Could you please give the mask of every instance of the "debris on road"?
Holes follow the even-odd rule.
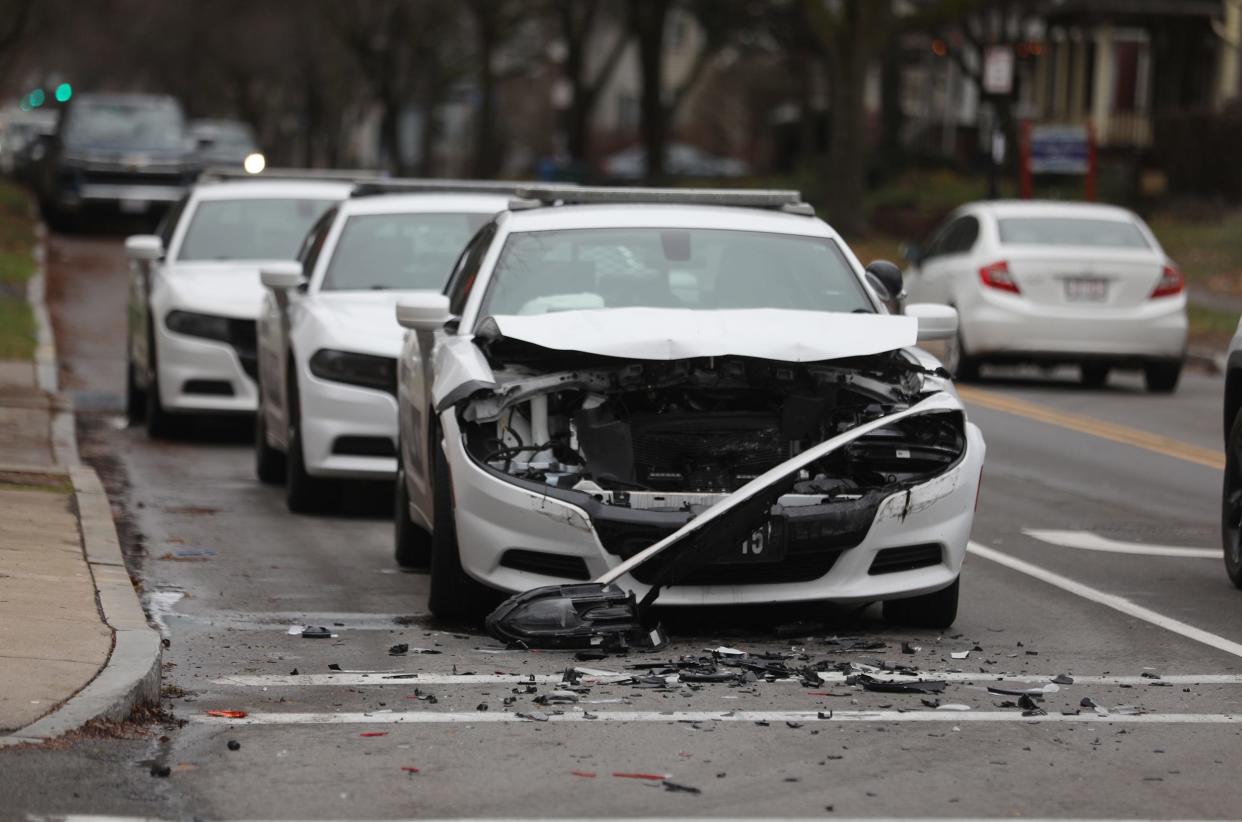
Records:
[[[358,735],[364,738],[368,738],[383,737],[388,735],[388,732],[380,731],[368,731],[366,732],[362,732]]]
[[[853,677],[847,678],[847,684],[859,684],[865,691],[889,693],[932,694],[941,693],[945,690],[947,683],[941,680],[898,681],[880,680],[866,674],[860,674]]]
[[[404,643],[392,645],[388,650],[388,654],[391,656],[405,655],[409,650],[409,645]]]
[[[662,783],[666,790],[672,792],[681,792],[693,794],[701,794],[701,789],[695,787],[673,782],[665,779]]]
[[[574,770],[569,772],[572,776],[584,778],[597,778],[597,773],[595,772]]]
[[[171,773],[171,767],[165,764],[157,764],[152,765],[150,769],[150,775],[159,778],[167,778]]]
[[[227,743],[227,749],[231,751],[235,751],[240,750],[241,745],[238,741],[234,740],[229,740]]]
[[[247,711],[241,710],[233,710],[213,709],[206,712],[208,716],[237,719],[244,718],[248,715]]]
[[[634,772],[612,772],[611,776],[615,778],[635,779],[640,780],[658,781],[662,782],[670,778],[671,774],[661,774]]]
[[[302,638],[314,639],[323,638],[331,638],[336,637],[326,627],[306,627],[301,633]]]
[[[413,766],[402,766],[401,769],[404,772],[411,774],[419,774],[421,770],[417,767]]]
[[[1051,679],[1052,683],[1059,685],[1070,685],[1075,683],[1072,677],[1066,674],[1060,674]]]

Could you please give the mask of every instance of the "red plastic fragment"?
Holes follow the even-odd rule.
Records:
[[[208,710],[207,715],[215,717],[232,718],[237,719],[244,718],[249,714],[243,710],[217,710]]]
[[[388,732],[376,731],[370,731],[366,732],[363,732],[358,735],[361,737],[382,737],[388,735]]]
[[[416,767],[412,766],[402,766],[401,770],[408,773],[412,774],[416,774],[420,773],[420,769]]]
[[[581,771],[574,770],[569,773],[574,776],[578,777],[591,778],[596,778],[597,774],[595,772]]]
[[[656,781],[662,781],[669,777],[665,774],[638,773],[618,772],[613,772],[611,775],[616,778],[638,779]]]

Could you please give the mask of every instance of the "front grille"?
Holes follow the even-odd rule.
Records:
[[[234,396],[235,392],[231,383],[227,381],[218,380],[192,379],[185,382],[182,389],[183,393],[214,396]]]
[[[521,549],[508,549],[502,557],[499,565],[517,570],[547,576],[575,580],[589,580],[591,576],[583,558]]]
[[[939,565],[942,561],[942,550],[939,544],[921,544],[911,546],[883,549],[877,553],[868,571],[870,575],[894,573]]]
[[[244,371],[252,379],[257,381],[258,377],[257,360],[257,339],[256,322],[252,320],[230,319],[228,323],[229,333],[229,343],[234,349],[238,356]]]
[[[786,459],[787,444],[782,436],[779,417],[744,412],[736,413],[713,412],[701,414],[653,415],[636,415],[631,419],[635,473],[639,483],[656,490],[731,492]]]
[[[332,453],[338,455],[384,457],[396,457],[396,451],[391,439],[387,437],[371,436],[338,436],[332,443]]]
[[[184,185],[186,181],[186,174],[180,170],[154,172],[112,171],[88,170],[82,173],[82,182],[88,185],[150,186],[163,186],[178,187]]]

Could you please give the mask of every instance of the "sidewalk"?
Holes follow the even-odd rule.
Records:
[[[95,719],[126,720],[137,705],[158,704],[161,651],[160,637],[147,623],[123,561],[109,502],[95,471],[78,463],[72,411],[68,401],[44,389],[55,390],[55,354],[41,298],[42,279],[37,274],[28,298],[40,323],[40,344],[35,363],[0,359],[0,747],[54,738]]]

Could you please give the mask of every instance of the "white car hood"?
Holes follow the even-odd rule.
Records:
[[[394,357],[400,354],[405,332],[395,319],[395,305],[399,299],[412,293],[408,291],[376,291],[372,292],[320,292],[314,301],[312,310],[325,329],[336,341],[332,344],[343,349]]]
[[[577,351],[604,356],[651,360],[669,360],[732,355],[793,362],[808,362],[876,354],[917,344],[917,320],[906,316],[775,309],[737,309],[703,310],[651,308],[614,308],[598,310],[578,310],[526,316],[498,315],[484,320],[481,337],[514,339],[551,349]]]
[[[164,281],[171,296],[170,307],[188,311],[233,318],[255,320],[260,313],[264,292],[259,276],[260,263],[254,262],[198,263],[173,267],[165,273]]]

